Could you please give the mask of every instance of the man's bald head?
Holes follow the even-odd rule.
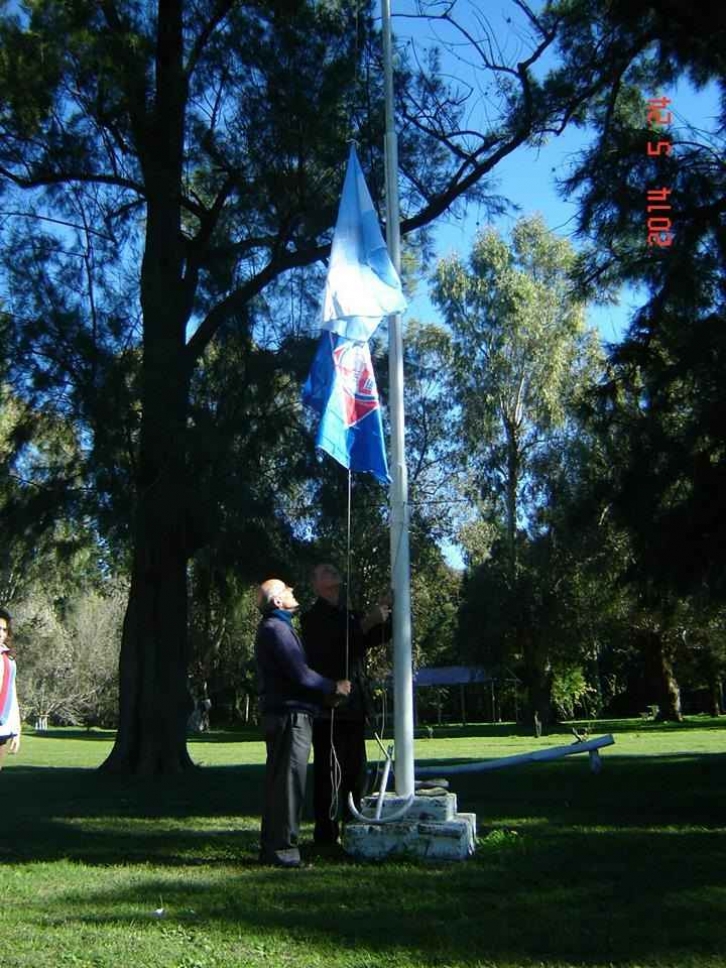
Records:
[[[277,608],[289,611],[296,609],[300,605],[295,598],[292,586],[287,586],[285,582],[279,579],[272,578],[265,581],[259,586],[257,600],[258,608],[264,612],[271,608]]]

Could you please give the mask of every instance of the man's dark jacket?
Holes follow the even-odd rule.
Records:
[[[279,713],[300,711],[316,715],[325,696],[335,693],[336,683],[334,679],[328,678],[309,667],[301,641],[292,627],[289,613],[279,610],[274,610],[264,616],[258,628],[255,646],[261,709],[262,713]]]
[[[301,629],[305,652],[310,667],[325,676],[335,679],[349,678],[353,683],[353,689],[350,696],[336,708],[336,719],[364,719],[369,705],[368,689],[363,671],[363,659],[370,648],[389,641],[391,636],[391,621],[374,626],[366,632],[362,630],[360,617],[356,613],[334,605],[319,597],[310,609],[301,616]],[[348,623],[348,667],[346,670],[346,615]],[[328,709],[323,711],[323,715],[330,715]]]

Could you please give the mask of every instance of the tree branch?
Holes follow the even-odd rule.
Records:
[[[309,265],[326,257],[330,252],[330,244],[285,253],[274,258],[262,269],[219,303],[209,312],[189,341],[186,348],[188,365],[192,366],[195,360],[200,356],[219,328],[231,315],[242,309],[271,282],[285,272],[293,268]]]

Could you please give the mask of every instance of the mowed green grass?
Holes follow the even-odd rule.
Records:
[[[111,733],[64,730],[24,737],[21,751],[0,774],[1,832],[0,966],[213,968],[274,966],[350,968],[459,968],[562,968],[566,966],[656,968],[726,967],[726,723],[700,717],[677,727],[636,721],[588,724],[592,736],[612,732],[616,744],[603,750],[603,770],[598,776],[589,771],[587,755],[450,778],[461,810],[477,812],[479,839],[476,856],[462,863],[360,863],[341,856],[321,858],[306,850],[311,866],[294,872],[265,869],[256,863],[264,752],[254,732],[203,736],[190,742],[191,757],[204,767],[186,776],[151,780],[110,778],[95,771],[112,745]],[[415,743],[417,764],[484,759],[571,743],[569,731],[535,740],[505,724],[442,728]],[[373,742],[368,751],[374,761],[379,751]]]

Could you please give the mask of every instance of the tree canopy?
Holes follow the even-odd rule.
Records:
[[[726,249],[723,152],[725,123],[724,48],[726,21],[721,11],[712,18],[699,9],[663,2],[613,5],[589,34],[611,29],[642,35],[649,43],[609,94],[593,102],[590,116],[599,135],[562,188],[580,195],[580,233],[590,243],[581,256],[580,276],[586,292],[603,293],[613,284],[634,283],[645,293],[624,341],[612,350],[609,377],[599,392],[595,413],[612,462],[607,484],[613,509],[634,540],[639,569],[667,594],[694,594],[724,600],[724,527],[726,397],[722,377],[726,347],[724,272]],[[696,129],[678,112],[678,104],[662,94],[682,75],[700,90],[710,85],[721,104],[709,130]],[[649,233],[649,218],[660,218],[657,226],[669,225],[669,231]]]
[[[382,196],[382,102],[379,39],[371,5],[322,0],[157,0],[31,0],[3,7],[0,23],[0,202],[3,212],[1,262],[7,388],[20,408],[4,463],[16,475],[0,506],[4,526],[25,521],[33,540],[50,533],[61,513],[72,535],[85,529],[131,575],[121,654],[120,729],[108,768],[154,773],[189,767],[186,750],[189,563],[226,529],[215,555],[278,565],[303,527],[312,451],[300,428],[294,381],[303,369],[299,349],[287,338],[309,328],[314,303],[305,287],[327,254],[349,138],[356,137],[377,204]],[[486,85],[446,82],[440,53],[398,50],[395,64],[403,232],[425,251],[427,225],[457,202],[477,196],[493,212],[502,206],[486,180],[504,156],[593,118],[609,133],[624,95],[649,67],[652,44],[660,44],[659,78],[670,52],[699,78],[713,75],[717,64],[709,44],[682,39],[668,47],[661,7],[606,5],[590,0],[547,3],[538,11],[513,1],[519,41],[516,56],[507,52],[486,15],[456,22],[456,8],[424,4],[419,12],[470,43],[472,78],[486,78]],[[228,393],[239,366],[244,393]],[[710,208],[694,208],[693,226]],[[561,60],[544,67],[556,49]]]

